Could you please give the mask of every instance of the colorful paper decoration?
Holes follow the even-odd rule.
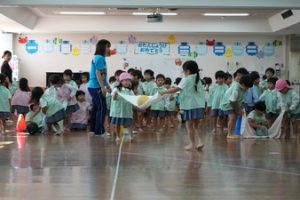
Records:
[[[216,43],[213,48],[213,51],[215,55],[219,56],[223,56],[225,53],[226,48],[224,44],[222,43],[224,42],[216,42]]]
[[[206,40],[207,47],[208,46],[214,46],[215,44],[215,40]]]
[[[170,53],[170,45],[164,42],[151,43],[149,42],[140,42],[136,44],[135,45],[135,54],[139,54],[146,55],[144,54],[155,55],[169,55]]]
[[[272,43],[266,43],[264,47],[263,48],[264,56],[268,56],[269,57],[274,55],[275,53],[275,49]]]
[[[26,36],[20,36],[18,39],[18,43],[21,44],[26,44],[28,41],[28,37]]]
[[[272,44],[274,45],[272,46],[279,47],[277,46],[282,46],[282,41],[276,40],[274,40]]]
[[[176,37],[173,35],[169,35],[167,38],[167,43],[170,44],[175,44],[176,42]]]
[[[194,60],[198,55],[199,54],[195,51],[189,53],[189,57],[192,57]]]
[[[27,52],[27,53],[32,54],[33,54],[37,53],[39,48],[37,47],[39,46],[37,42],[34,40],[30,40],[26,43],[25,48]]]
[[[79,56],[80,54],[80,49],[78,47],[74,47],[73,49],[72,47],[72,56]]]
[[[127,59],[128,58],[123,58],[123,68],[125,71],[127,67],[128,68],[129,67],[129,63]]]
[[[120,41],[116,46],[116,50],[118,54],[122,55],[127,54],[128,50],[128,46],[127,45],[124,41]]]
[[[72,51],[72,46],[70,42],[71,41],[67,41],[66,40],[62,41],[62,42],[60,46],[60,52],[65,55],[67,55],[71,53]]]
[[[201,42],[200,41],[196,47],[196,52],[197,52],[199,56],[203,56],[207,55],[208,51],[208,47],[205,43]]]
[[[53,39],[53,43],[56,45],[60,45],[62,43],[62,39],[61,39],[57,37],[56,37]]]
[[[117,52],[116,49],[110,49],[109,54],[111,56],[116,55]]]
[[[232,48],[232,54],[235,56],[242,56],[244,53],[244,48],[241,42],[238,42],[234,43],[234,44]]]
[[[177,66],[181,66],[182,64],[182,60],[180,58],[176,58],[178,59],[175,59],[175,63]]]
[[[96,36],[92,36],[89,40],[92,45],[96,45],[98,41],[98,38]]]
[[[44,48],[44,52],[46,53],[50,53],[54,51],[54,46],[53,41],[46,39],[48,40],[45,40]]]
[[[131,35],[128,37],[128,40],[129,44],[133,44],[137,43],[137,40],[135,36]]]
[[[254,43],[256,42],[249,42],[246,47],[246,52],[249,56],[253,56],[257,55],[258,51],[258,46]]]
[[[227,58],[231,58],[232,56],[232,49],[231,48],[227,48],[225,51],[225,57]]]
[[[258,59],[263,59],[264,57],[264,52],[261,50],[259,50],[259,51],[256,56],[257,56]]]
[[[182,42],[178,47],[178,54],[182,56],[187,56],[189,55],[191,51],[191,47],[189,46],[187,42]]]
[[[80,47],[80,53],[86,55],[91,53],[91,42],[87,40],[85,40],[81,42]]]

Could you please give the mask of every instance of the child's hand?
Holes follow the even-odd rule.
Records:
[[[266,132],[268,131],[268,128],[267,127],[262,125],[261,127],[260,125],[260,129],[261,129]]]

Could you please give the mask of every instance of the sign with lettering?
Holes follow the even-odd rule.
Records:
[[[135,54],[141,54],[158,55],[170,55],[170,46],[168,43],[162,42],[151,43],[149,42],[137,42],[139,43],[135,44]]]

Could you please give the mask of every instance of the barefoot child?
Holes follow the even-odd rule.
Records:
[[[172,94],[168,96],[167,95],[165,106],[165,125],[168,126],[168,124],[170,128],[174,128],[176,115],[175,111],[176,107],[176,94]],[[166,78],[164,86],[167,90],[171,88],[172,81],[171,78]]]
[[[199,71],[199,67],[195,61],[186,61],[183,65],[183,70],[186,77],[182,79],[177,87],[169,89],[170,90],[160,92],[161,95],[170,94],[174,94],[180,91],[180,109],[183,114],[183,118],[186,122],[186,127],[189,138],[189,145],[185,146],[185,150],[191,151],[196,149],[197,150],[203,150],[204,145],[201,139],[201,135],[202,127],[199,128],[200,120],[204,119],[205,97],[203,86],[200,79]],[[198,136],[198,142],[196,142],[195,136]]]

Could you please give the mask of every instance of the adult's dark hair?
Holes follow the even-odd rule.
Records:
[[[75,95],[77,99],[80,95],[85,95],[85,92],[81,90],[79,90],[75,93],[77,94]]]
[[[4,85],[6,80],[6,76],[4,74],[0,74],[0,84],[3,85]]]
[[[162,74],[158,74],[156,77],[156,79],[161,78],[165,80],[165,76]]]
[[[265,112],[266,111],[266,107],[265,102],[261,101],[259,101],[255,103],[254,108],[256,110],[262,111]]]
[[[167,85],[171,85],[172,83],[172,79],[168,77],[165,79],[165,84]]]
[[[191,75],[192,74],[196,74],[195,84],[194,86],[196,93],[198,90],[198,88],[197,88],[200,78],[199,70],[200,72],[198,65],[195,61],[189,60],[191,61],[186,61],[183,65],[183,71],[186,71],[184,72],[189,71]]]
[[[273,84],[275,86],[276,83],[278,79],[277,77],[272,77],[268,79],[267,82]]]
[[[101,41],[100,39],[96,45],[96,48],[94,56],[95,55],[100,55],[105,56],[106,49],[107,47],[111,47],[111,43],[107,40],[106,39],[102,39]]]
[[[29,92],[30,90],[29,86],[28,85],[28,80],[25,78],[21,78],[19,81],[19,87],[21,91]]]
[[[247,86],[245,87],[249,88],[253,87],[253,81],[251,77],[249,76],[251,75],[245,75],[247,76],[242,76],[239,83],[242,85]]]
[[[6,55],[12,56],[12,52],[7,50],[5,51],[4,52],[2,56],[3,59]]]
[[[221,78],[225,78],[225,72],[221,70],[220,70],[216,72],[215,75],[215,79]]]
[[[266,69],[265,72],[265,73],[270,72],[274,75],[275,74],[275,70],[272,68],[270,67]]]

